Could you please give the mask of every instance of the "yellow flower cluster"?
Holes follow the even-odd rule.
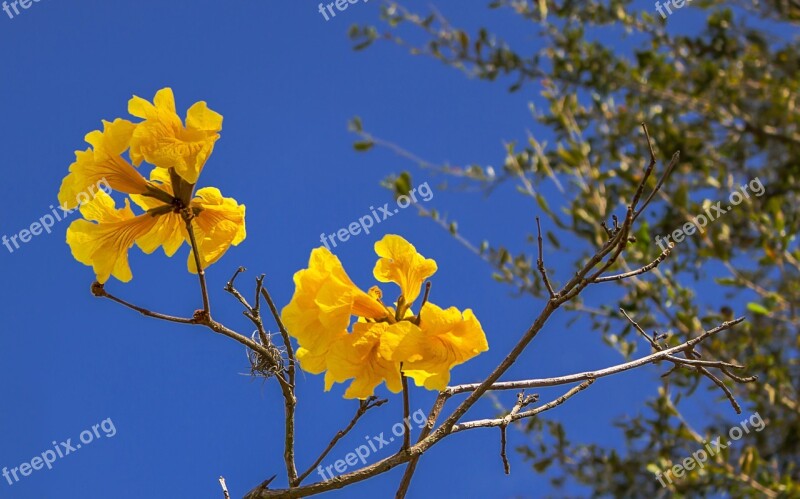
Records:
[[[300,343],[297,355],[301,368],[313,374],[325,373],[326,391],[334,384],[353,380],[346,391],[345,398],[365,399],[374,393],[375,388],[384,381],[390,391],[396,393],[402,390],[402,375],[412,378],[418,386],[441,391],[448,385],[452,368],[488,350],[487,340],[480,324],[471,310],[460,311],[453,307],[445,310],[425,300],[417,316],[413,314],[412,305],[419,296],[423,282],[437,271],[437,263],[419,254],[413,245],[398,235],[388,235],[374,245],[379,258],[373,273],[378,282],[398,284],[402,293],[392,308],[383,304],[381,291],[375,286],[365,293],[351,281],[339,260],[327,248],[321,247],[312,251],[308,268],[297,272],[294,277],[296,287],[292,300],[282,311],[282,319],[290,333]],[[353,315],[357,318],[349,332]]]
[[[135,96],[129,101],[128,110],[130,114],[143,120],[137,123],[118,118],[112,122],[103,121],[103,130],[96,130],[86,135],[86,141],[92,146],[84,151],[76,151],[76,157],[61,185],[59,200],[66,209],[75,208],[79,193],[103,180],[114,190],[129,195],[123,208],[117,208],[115,201],[106,193],[101,191],[91,200],[81,205],[80,210],[84,218],[72,223],[67,232],[67,241],[75,258],[82,263],[92,266],[99,282],[105,283],[112,275],[125,283],[133,277],[128,261],[128,252],[134,244],[148,254],[162,246],[166,256],[173,256],[185,241],[192,245],[186,223],[191,223],[203,268],[215,262],[233,245],[237,245],[245,239],[245,206],[223,196],[218,189],[211,187],[199,189],[195,194],[195,184],[219,137],[223,117],[207,107],[205,102],[196,103],[188,109],[185,122],[177,114],[172,89],[165,88],[158,91],[152,103]],[[147,179],[136,170],[144,160],[154,166]],[[190,272],[197,273],[195,258],[190,254],[188,264]],[[131,208],[131,200],[146,213],[136,215]],[[122,156],[127,150],[130,162]]]

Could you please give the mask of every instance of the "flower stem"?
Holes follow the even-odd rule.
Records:
[[[193,217],[192,213],[188,210],[184,210],[182,214],[186,224],[187,231],[189,235],[200,284],[203,302],[203,309],[206,316],[210,318],[211,314],[210,309],[210,304],[205,276],[205,272],[202,266],[198,248],[197,247],[196,239],[191,222]]]
[[[408,378],[402,373],[402,362],[400,367],[401,371],[401,375],[403,392],[403,410],[404,416],[403,423],[404,421],[403,449],[404,451],[410,448],[410,410],[409,395]]]

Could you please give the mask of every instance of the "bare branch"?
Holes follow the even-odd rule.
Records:
[[[435,426],[437,420],[449,396],[441,391],[432,407],[427,419],[426,425],[422,430],[418,439],[417,443],[422,442],[431,432]],[[413,456],[407,466],[402,479],[395,496],[396,499],[400,499],[404,498],[409,486],[417,465],[422,454],[421,453]]]
[[[532,410],[510,414],[504,418],[494,419],[488,419],[472,421],[455,425],[452,430],[453,433],[470,429],[500,426],[506,426],[512,422],[531,417],[552,409],[562,404],[573,396],[589,387],[594,383],[595,379],[590,379],[571,389],[563,395],[554,400]]]
[[[261,292],[267,303],[281,333],[285,346],[289,360],[289,370],[290,384],[294,387],[295,375],[295,356],[289,333],[284,325],[279,312],[271,296],[265,287],[261,286]]]
[[[744,316],[734,320],[726,322],[710,330],[695,338],[674,347],[656,352],[645,357],[599,370],[580,373],[557,377],[494,383],[488,388],[492,391],[509,390],[555,386],[604,377],[627,371],[648,364],[659,362],[671,354],[678,353],[698,343],[715,334],[728,329],[744,321]],[[476,390],[481,384],[475,383],[473,384],[465,384],[447,388],[445,393],[452,395]]]
[[[551,298],[552,299],[557,297],[557,296],[548,278],[543,259],[543,241],[541,229],[540,219],[537,215],[536,219],[538,239],[538,253],[537,266],[547,290]]]
[[[406,425],[406,430],[403,435],[403,443],[402,448],[405,452],[410,446],[410,432],[408,427],[407,427],[410,416],[410,408],[409,393],[408,378],[402,373],[402,362],[400,365],[400,373],[402,385],[403,407],[403,424]]]
[[[231,499],[231,497],[228,490],[225,479],[224,477],[219,477],[219,482],[224,494],[224,499]]]
[[[201,291],[203,303],[203,311],[210,320],[211,314],[210,303],[205,275],[205,270],[203,267],[200,256],[194,231],[191,223],[194,216],[190,208],[186,208],[180,212],[185,222],[187,232],[189,235],[193,255],[197,270]]]
[[[676,151],[673,156],[664,173],[659,180],[656,186],[637,212],[634,214],[634,221],[645,210],[655,196],[660,190],[663,185],[680,159],[680,151]]]
[[[137,306],[117,297],[112,295],[105,290],[104,285],[98,282],[94,282],[91,287],[91,291],[94,296],[99,297],[107,298],[139,313],[145,316],[161,320],[186,324],[196,324],[195,318],[186,318],[176,317],[151,311],[142,307]]]
[[[362,416],[371,409],[385,404],[388,400],[379,398],[375,396],[371,396],[366,400],[359,402],[359,407],[354,417],[347,426],[336,434],[325,449],[310,467],[298,477],[293,485],[297,486],[314,471],[328,454],[342,438],[348,434],[355,426]]]
[[[500,453],[504,469],[504,473],[509,476],[510,472],[510,464],[506,453],[507,437],[507,425],[500,425],[501,439],[501,451]]]
[[[652,337],[645,332],[643,328],[640,327],[638,323],[633,320],[627,313],[624,309],[620,308],[620,311],[626,318],[645,339],[647,339],[651,346],[655,351],[660,351],[664,348],[659,344],[657,339],[655,335]]]
[[[231,279],[227,283],[224,289],[227,292],[233,295],[248,311],[253,310],[251,306],[240,292],[234,287],[234,283],[239,274],[246,271],[245,267],[240,266],[235,272]]]
[[[652,262],[638,269],[624,273],[615,275],[596,278],[593,282],[598,283],[621,280],[638,275],[643,274],[655,268],[669,256],[674,245],[671,241],[668,246],[653,262]]]

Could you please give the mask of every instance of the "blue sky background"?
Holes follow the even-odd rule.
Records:
[[[327,23],[312,2],[248,0],[229,2],[204,0],[115,2],[41,0],[12,20],[0,11],[3,76],[0,80],[2,166],[0,234],[11,236],[48,213],[76,149],[84,149],[83,135],[100,126],[100,120],[126,116],[127,102],[133,93],[149,99],[161,86],[173,87],[180,113],[200,99],[225,117],[222,135],[200,181],[247,205],[248,239],[208,271],[215,318],[244,333],[252,331],[236,302],[221,288],[239,264],[251,269],[238,283],[250,297],[252,278],[262,272],[279,307],[287,304],[293,291],[292,275],[304,266],[321,233],[336,231],[391,199],[378,181],[410,165],[386,151],[356,154],[345,123],[357,114],[371,131],[404,145],[431,161],[498,163],[504,140],[522,137],[533,126],[526,103],[539,95],[535,87],[510,95],[505,87],[472,80],[429,59],[410,57],[394,45],[355,53],[345,34],[349,24],[376,21],[378,2],[358,3]],[[235,498],[275,473],[277,486],[285,485],[282,457],[283,406],[276,385],[249,378],[244,350],[236,343],[203,329],[151,320],[89,295],[92,270],[73,260],[64,239],[66,221],[12,253],[0,247],[3,328],[0,334],[0,379],[4,380],[0,430],[0,467],[15,467],[48,449],[109,417],[118,434],[100,439],[11,486],[0,478],[0,498],[83,497],[221,497],[216,477],[224,475]],[[479,381],[501,360],[543,306],[531,298],[512,299],[509,287],[493,282],[488,268],[441,230],[409,209],[377,226],[372,234],[356,236],[336,250],[353,280],[365,289],[372,285],[373,243],[387,233],[401,234],[439,263],[431,299],[439,305],[474,309],[488,335],[491,351],[454,370],[454,382]],[[478,430],[448,438],[423,458],[409,497],[538,497],[550,490],[545,477],[533,474],[516,453],[511,453],[512,476],[503,475],[497,430]],[[610,422],[624,410],[639,411],[642,400],[656,391],[659,370],[644,369],[602,381],[550,415],[564,422],[575,440],[614,445],[622,440]],[[451,213],[466,236],[522,247],[539,208],[509,188],[489,200],[436,190],[427,207]],[[186,247],[173,259],[131,250],[132,283],[108,282],[110,292],[149,308],[186,317],[201,306],[195,278],[186,272]],[[559,313],[506,378],[542,377],[607,366],[620,361],[583,322],[566,329],[565,313]],[[298,427],[298,468],[306,468],[355,411],[356,402],[342,400],[343,386],[324,394],[321,376],[303,375],[299,388]],[[509,37],[531,43],[532,32],[514,16],[453,0],[435,2],[455,23],[472,29],[482,24],[502,27]],[[390,395],[390,403],[372,412],[323,462],[332,465],[370,436],[389,431],[402,417],[402,399]],[[328,497],[392,496],[403,471],[398,469]],[[729,408],[715,396],[697,395],[698,423]],[[427,412],[434,395],[413,390],[411,408]],[[549,252],[549,266],[572,262],[583,247],[561,254]],[[496,412],[488,400],[475,406],[470,416],[487,417]],[[608,290],[592,290],[587,296],[596,303],[608,299]],[[510,446],[524,445],[526,436],[512,431]],[[694,14],[686,8],[679,13],[688,23]],[[369,462],[389,456],[385,448]],[[561,393],[542,391],[546,400]]]

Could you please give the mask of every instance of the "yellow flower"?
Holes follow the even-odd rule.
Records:
[[[161,247],[167,256],[173,256],[185,241],[191,245],[191,238],[186,223],[190,221],[202,267],[206,268],[217,261],[231,247],[239,244],[246,238],[245,207],[231,198],[225,198],[218,189],[211,187],[201,188],[194,194],[194,185],[220,134],[222,116],[208,109],[204,102],[198,102],[188,110],[185,128],[176,113],[172,89],[164,88],[157,93],[153,104],[135,96],[129,103],[130,113],[145,120],[137,124],[121,119],[103,123],[103,131],[93,131],[85,137],[93,148],[76,152],[76,159],[62,183],[58,198],[67,209],[80,205],[85,219],[73,222],[67,230],[67,241],[76,259],[94,268],[98,281],[104,284],[112,275],[125,283],[133,277],[128,262],[128,251],[135,244],[148,254]],[[104,191],[95,194],[91,186],[105,182],[108,188],[130,195],[123,208],[117,209],[114,200]],[[156,165],[147,181],[122,155],[127,150],[136,167],[144,160]],[[187,265],[190,272],[198,272],[194,254],[190,253]],[[130,208],[130,199],[147,213],[136,216]]]
[[[245,216],[246,206],[238,204],[235,199],[223,197],[219,189],[212,187],[207,187],[198,190],[195,198],[191,201],[191,206],[197,213],[193,221],[193,225],[201,259],[201,265],[205,268],[218,261],[227,251],[231,245],[238,246],[246,237]],[[188,260],[189,272],[197,273],[196,263],[191,253]],[[190,241],[183,225],[182,225],[187,241]]]
[[[127,120],[118,119],[113,122],[103,121],[103,131],[96,130],[86,135],[85,140],[93,147],[83,151],[76,151],[76,161],[69,166],[70,173],[63,179],[58,198],[60,203],[67,209],[72,209],[91,198],[95,186],[104,183],[111,189],[130,194],[145,194],[148,189],[148,182],[133,166],[120,155],[129,148],[135,125]]]
[[[323,246],[312,251],[308,268],[297,272],[293,277],[296,288],[292,301],[282,310],[282,319],[299,343],[297,355],[303,369],[318,375],[327,369],[327,357],[332,344],[346,334],[347,328],[353,315],[375,319],[385,316],[387,312],[385,307],[374,297],[360,290],[351,280],[344,270],[339,259]]]
[[[367,294],[359,289],[346,274],[339,260],[324,247],[312,251],[309,267],[296,273],[294,278],[296,289],[291,301],[282,311],[282,319],[290,334],[300,343],[297,355],[301,368],[314,374],[325,372],[326,391],[334,384],[353,380],[345,393],[345,398],[366,399],[384,381],[391,392],[402,390],[401,373],[413,378],[417,385],[442,391],[449,380],[450,369],[488,349],[484,332],[471,310],[466,310],[463,314],[454,308],[444,311],[429,302],[423,304],[421,316],[414,316],[410,307],[419,294],[423,282],[437,271],[436,262],[419,254],[414,247],[400,236],[388,235],[374,245],[379,258],[373,274],[380,282],[395,282],[402,290],[395,309],[381,303],[381,292],[374,286]],[[353,316],[357,320],[348,332]]]
[[[398,235],[387,235],[375,244],[375,252],[381,257],[376,264],[373,272],[376,279],[381,282],[393,282],[400,286],[405,306],[409,307],[415,299],[419,296],[422,283],[437,271],[437,263],[431,259],[426,259],[416,251],[415,247]]]
[[[125,208],[115,211],[113,199],[103,192],[81,207],[81,212],[87,220],[78,220],[72,223],[67,231],[67,240],[76,259],[94,267],[99,282],[103,283],[112,275],[125,283],[132,278],[127,253],[134,243],[148,255],[159,247],[163,247],[166,256],[173,256],[184,242],[191,243],[178,200],[174,200],[176,204],[167,204],[160,200],[145,196],[132,195],[131,199],[147,213],[138,216],[134,215],[127,200]],[[214,263],[231,247],[239,244],[246,238],[245,219],[245,205],[239,205],[233,198],[224,198],[216,187],[199,189],[188,208],[192,215],[192,225],[204,269]],[[172,187],[166,172],[155,169],[151,176],[151,183],[168,194],[172,195]],[[194,257],[190,252],[187,265],[190,272],[197,273]],[[116,267],[109,267],[109,262],[115,262]]]
[[[424,305],[420,313],[419,335],[409,336],[395,349],[394,358],[406,359],[403,365],[403,371],[405,375],[415,380],[415,384],[431,390],[443,391],[450,380],[450,370],[455,366],[467,361],[488,349],[488,344],[480,323],[470,309],[461,312],[453,306],[445,310],[429,302]]]
[[[344,394],[345,398],[365,399],[372,395],[376,387],[384,381],[391,392],[396,393],[402,391],[402,384],[399,364],[391,359],[395,350],[404,338],[419,328],[406,321],[393,324],[359,322],[354,324],[352,333],[344,336],[332,345],[328,361],[329,368],[325,376],[326,391],[330,389],[335,382],[343,383],[352,377],[353,381]]]
[[[100,191],[92,200],[81,205],[80,210],[85,219],[75,220],[67,230],[67,242],[71,248],[74,258],[80,262],[93,267],[99,282],[105,283],[111,275],[123,282],[129,281],[132,277],[128,261],[128,251],[138,239],[150,232],[156,225],[157,219],[146,214],[138,216],[134,215],[127,200],[124,208],[116,209],[114,201],[107,193]]]
[[[197,102],[188,109],[185,125],[177,114],[172,90],[168,87],[157,91],[152,104],[136,95],[129,102],[129,113],[144,120],[136,125],[131,142],[131,160],[137,166],[144,160],[158,167],[166,169],[173,168],[188,184],[195,184],[204,165],[212,152],[222,126],[223,117],[207,107],[205,101]]]

